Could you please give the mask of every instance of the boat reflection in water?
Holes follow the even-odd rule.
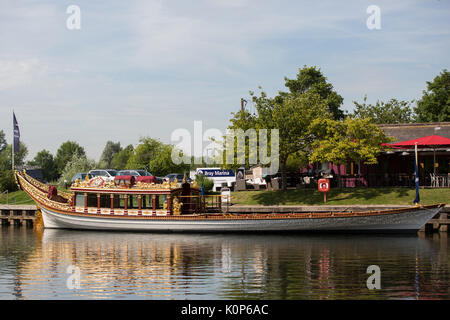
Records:
[[[447,242],[447,238],[436,241],[415,236],[411,237],[364,235],[347,237],[340,235],[244,235],[113,233],[107,232],[73,231],[46,229],[35,247],[17,267],[16,280],[20,287],[21,299],[90,299],[94,298],[135,299],[384,299],[392,298],[407,299],[433,298],[446,299],[450,297],[448,286],[450,279]],[[378,265],[381,270],[381,290],[368,290],[366,283],[369,276],[366,272],[369,265]],[[69,286],[71,267],[79,268],[80,276],[79,289]]]

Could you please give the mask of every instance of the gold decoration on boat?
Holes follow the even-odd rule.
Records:
[[[68,202],[59,202],[48,199],[47,194],[45,189],[48,191],[49,186],[41,183],[35,179],[31,177],[25,173],[19,174],[18,172],[17,177],[20,181],[22,188],[36,200],[46,205],[62,210],[66,210],[66,211],[71,209],[71,201],[72,195],[64,192],[57,192]],[[40,188],[39,185],[45,186],[46,188]],[[68,198],[67,195],[71,195]]]
[[[133,189],[152,190],[169,190],[173,189],[180,188],[180,184],[176,179],[172,182],[165,181],[162,183],[157,183],[137,182],[134,186],[130,187]],[[91,183],[92,179],[84,180],[77,180],[72,184],[71,188],[94,188],[99,189],[96,187]],[[105,181],[101,187],[103,189],[117,189],[117,187],[113,181]],[[46,189],[48,190],[48,185]]]
[[[180,215],[181,211],[181,208],[183,204],[181,201],[180,203],[178,197],[175,197],[173,201],[173,214],[176,215]]]

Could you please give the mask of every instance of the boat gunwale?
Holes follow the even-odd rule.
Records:
[[[441,207],[445,204],[442,203],[417,207],[402,208],[396,209],[378,211],[346,212],[338,212],[316,213],[312,212],[298,213],[282,213],[250,214],[208,213],[189,215],[136,215],[89,213],[84,213],[69,211],[65,211],[58,209],[52,207],[35,200],[40,206],[57,213],[71,216],[97,218],[113,219],[152,220],[225,220],[274,220],[297,219],[333,219],[370,216],[380,216],[398,214],[419,210],[430,209]]]
[[[88,213],[83,213],[72,211],[58,209],[42,202],[29,193],[23,187],[20,179],[18,179],[20,187],[38,204],[38,207],[43,207],[53,212],[70,216],[83,217],[115,219],[150,220],[192,220],[196,221],[201,220],[271,220],[298,219],[331,219],[371,216],[380,216],[405,213],[412,211],[430,209],[443,207],[446,203],[406,207],[408,208],[399,208],[383,210],[357,211],[344,212],[336,211],[325,212],[277,213],[267,213],[263,214],[251,213],[234,214],[226,213],[207,213],[184,215],[141,215]],[[41,190],[28,181],[24,177],[20,177],[41,192]],[[62,203],[60,205],[68,205]]]

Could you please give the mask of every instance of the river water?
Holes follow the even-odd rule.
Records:
[[[224,299],[450,299],[449,241],[447,236],[436,234],[428,236],[351,235],[307,235],[185,234],[157,234],[51,230],[35,231],[29,227],[0,227],[0,299]],[[370,274],[366,269],[372,265],[379,266],[380,288],[369,290],[367,284]]]

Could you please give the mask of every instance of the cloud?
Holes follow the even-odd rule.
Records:
[[[30,83],[34,81],[39,81],[39,78],[46,74],[47,68],[46,66],[41,64],[38,59],[34,58],[18,60],[0,60],[0,91],[5,90],[16,87],[22,86]]]
[[[71,4],[46,0],[35,2],[16,0],[2,0],[0,4],[0,106],[13,106],[20,121],[24,142],[29,143],[30,157],[43,148],[54,150],[66,139],[76,139],[95,157],[99,156],[106,140],[121,140],[123,144],[136,143],[142,134],[168,141],[172,130],[179,127],[191,128],[193,120],[204,120],[209,128],[226,128],[231,111],[239,109],[240,97],[248,97],[248,90],[257,90],[259,84],[271,96],[284,88],[283,76],[294,78],[298,68],[306,64],[320,67],[339,93],[345,98],[346,107],[352,108],[352,100],[360,101],[367,92],[369,99],[388,98],[416,98],[429,80],[448,64],[449,6],[442,1],[373,1],[356,0],[343,2],[329,1],[306,1],[206,0],[191,2],[180,0],[137,0],[121,2],[77,0],[81,10],[81,31],[70,31],[66,29],[67,6]],[[366,26],[366,8],[372,4],[380,5],[382,30],[369,31]],[[10,111],[0,107],[0,128],[11,126]]]

